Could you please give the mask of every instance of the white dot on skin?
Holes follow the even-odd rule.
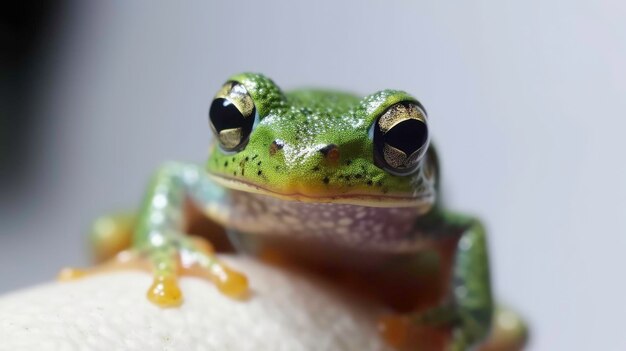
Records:
[[[460,249],[464,251],[465,251],[469,250],[472,246],[473,243],[470,237],[464,237],[460,240],[459,245]]]
[[[164,208],[165,207],[167,203],[167,199],[165,195],[161,194],[157,194],[153,199],[152,203],[155,208],[160,209]]]
[[[330,221],[320,221],[319,223],[322,228],[332,228],[334,223]]]
[[[337,233],[342,234],[346,234],[348,233],[348,229],[344,227],[338,227],[336,230]]]
[[[185,180],[186,183],[192,183],[196,182],[199,177],[197,170],[193,169],[186,169],[184,172],[183,176]]]
[[[343,226],[348,226],[353,223],[352,219],[350,218],[343,218],[338,221],[338,225]]]
[[[164,244],[164,240],[163,236],[157,233],[151,233],[149,237],[150,237],[150,241],[153,246],[156,247],[160,246]]]

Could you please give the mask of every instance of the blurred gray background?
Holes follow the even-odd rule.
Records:
[[[134,207],[140,200],[150,173],[164,160],[204,161],[210,141],[207,112],[212,96],[228,76],[239,71],[263,71],[284,88],[315,86],[339,88],[366,94],[384,88],[405,89],[419,98],[429,110],[434,139],[441,151],[446,193],[450,207],[481,215],[489,228],[497,296],[526,313],[533,327],[533,350],[626,350],[626,339],[622,330],[625,313],[626,177],[624,123],[626,80],[626,6],[616,1],[526,1],[513,4],[497,1],[419,3],[406,1],[318,1],[301,4],[282,2],[190,2],[186,4],[148,1],[67,2],[44,30],[39,70],[32,80],[33,89],[27,103],[36,119],[28,138],[28,153],[11,152],[28,165],[16,181],[7,179],[0,200],[0,293],[52,279],[63,265],[86,265],[85,233],[92,218],[113,209]]]

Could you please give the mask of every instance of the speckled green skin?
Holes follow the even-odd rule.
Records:
[[[352,205],[374,207],[380,202],[415,207],[415,223],[407,238],[430,241],[434,246],[442,239],[458,238],[450,280],[450,291],[447,299],[427,312],[409,316],[417,324],[451,325],[454,331],[448,350],[464,350],[482,340],[489,332],[494,311],[489,274],[489,266],[485,230],[478,219],[444,210],[436,200],[436,183],[425,181],[421,167],[414,173],[403,176],[393,175],[375,165],[370,127],[377,117],[393,104],[403,101],[417,101],[402,91],[384,90],[361,99],[350,94],[316,90],[302,90],[284,94],[270,79],[258,74],[241,74],[229,78],[244,85],[253,99],[259,122],[253,130],[247,145],[240,152],[225,152],[214,146],[205,167],[170,162],[157,171],[150,186],[138,217],[133,239],[133,249],[151,260],[156,278],[176,276],[179,255],[191,263],[211,271],[215,266],[215,258],[201,251],[182,233],[184,226],[183,215],[185,198],[190,198],[213,219],[227,228],[231,225],[228,214],[230,183],[216,182],[215,177],[249,185],[252,191],[257,187],[288,200],[298,200],[297,196],[305,196],[307,201],[329,201],[354,195],[368,195],[367,199],[356,197],[350,200]],[[328,163],[318,149],[329,144],[337,145],[340,155],[338,162]],[[280,152],[271,153],[271,143],[280,139],[284,145]]]
[[[369,131],[375,119],[390,106],[400,101],[417,101],[405,92],[393,90],[384,90],[361,99],[351,94],[321,90],[297,90],[283,94],[271,80],[262,75],[254,74],[242,74],[229,78],[244,85],[254,100],[260,120],[255,128],[245,149],[237,153],[225,152],[216,146],[206,163],[209,172],[252,183],[279,193],[296,193],[314,196],[335,195],[355,193],[368,194],[396,194],[412,196],[429,189],[419,189],[422,184],[419,171],[409,176],[395,176],[373,164],[373,146]],[[324,164],[324,157],[318,150],[330,144],[336,145],[340,151],[340,159],[337,165]],[[274,140],[281,140],[285,146],[280,152],[270,156],[267,149]]]

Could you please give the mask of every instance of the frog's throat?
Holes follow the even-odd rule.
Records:
[[[260,185],[211,173],[207,173],[209,177],[218,184],[228,189],[252,193],[265,195],[288,201],[293,201],[323,203],[336,203],[356,205],[371,207],[416,207],[419,212],[425,212],[429,210],[434,203],[435,196],[432,192],[410,196],[395,195],[353,194],[343,194],[328,196],[316,196],[307,194],[295,193],[282,193],[260,186]]]

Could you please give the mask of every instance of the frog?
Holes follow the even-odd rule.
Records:
[[[406,291],[400,300],[407,301],[388,317],[381,318],[381,334],[399,349],[419,349],[407,330],[446,330],[444,339],[436,349],[465,350],[481,344],[484,350],[508,349],[488,346],[512,340],[511,345],[521,345],[526,338],[526,325],[518,315],[495,304],[492,291],[486,230],[479,218],[447,209],[441,198],[439,157],[431,141],[429,119],[425,107],[409,93],[399,90],[385,89],[363,97],[353,94],[329,89],[298,89],[284,92],[271,78],[257,72],[232,75],[211,99],[208,116],[208,132],[212,141],[208,159],[204,164],[166,163],[155,172],[139,211],[134,215],[105,216],[97,221],[92,234],[93,249],[105,258],[116,254],[116,264],[141,265],[153,274],[153,282],[146,293],[149,301],[163,308],[180,306],[184,298],[178,282],[184,274],[199,277],[214,283],[220,292],[236,299],[245,297],[250,287],[247,277],[221,261],[209,241],[186,234],[185,207],[190,201],[205,218],[222,228],[236,249],[262,257],[268,253],[298,252],[297,258],[307,257],[321,266],[350,273],[361,271],[364,290],[373,291],[379,285],[387,291],[376,296],[392,305]],[[63,273],[67,277],[82,276],[86,271],[70,270]],[[500,317],[508,316],[508,325],[504,327]]]

